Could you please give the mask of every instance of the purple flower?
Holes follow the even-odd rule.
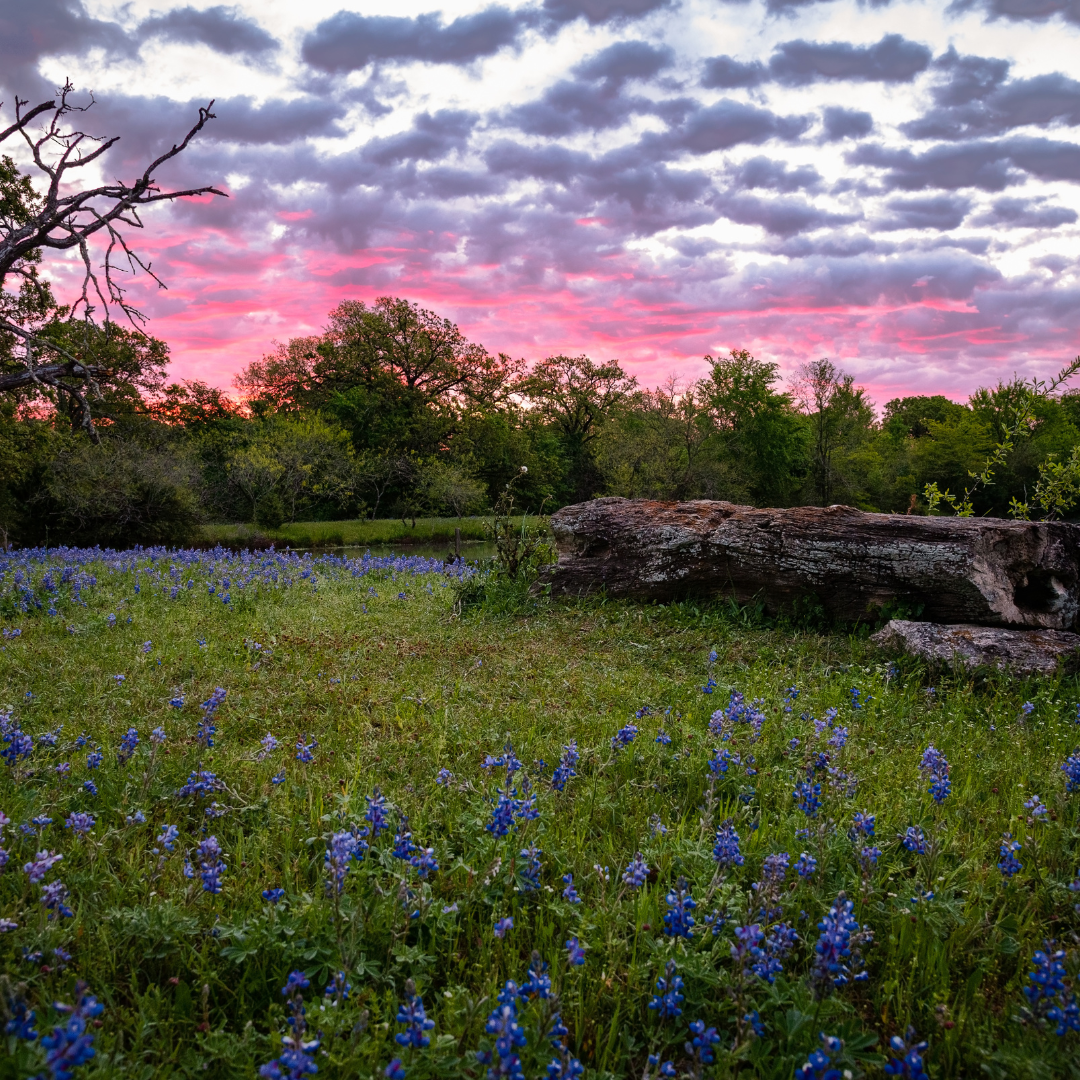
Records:
[[[91,780],[86,780],[83,784],[83,789],[90,795],[95,797],[98,793],[97,785]]]
[[[327,877],[326,888],[327,895],[340,895],[344,889],[346,875],[351,861],[362,857],[359,838],[352,832],[342,831],[332,834],[331,841],[324,858]]]
[[[519,852],[522,862],[520,870],[520,887],[522,892],[534,892],[540,890],[540,875],[542,867],[539,858],[541,851],[534,843]]]
[[[139,736],[136,728],[132,727],[122,736],[117,754],[118,763],[122,765],[127,763],[133,755],[139,743]]]
[[[276,887],[263,890],[262,895],[263,899],[275,906],[285,897],[285,890],[280,887]]]
[[[852,915],[854,904],[841,893],[827,914],[818,925],[820,933],[815,949],[816,956],[811,978],[818,996],[825,996],[832,988],[847,984],[850,980],[863,981],[869,977],[862,969],[863,964],[859,950],[862,943],[871,940],[870,931],[863,931]]]
[[[734,826],[731,818],[725,820],[717,830],[716,835],[716,841],[713,851],[713,858],[721,867],[742,866],[745,860],[740,851],[740,838]]]
[[[1067,780],[1066,792],[1070,793],[1080,790],[1080,749],[1071,754],[1061,766],[1061,771],[1065,772]]]
[[[435,781],[438,786],[447,786],[453,781],[453,773],[448,769],[444,767],[437,772]]]
[[[615,752],[631,744],[636,738],[639,732],[638,726],[632,723],[628,723],[617,731],[611,740],[611,747]]]
[[[840,1052],[843,1044],[839,1038],[821,1033],[822,1048],[813,1050],[802,1068],[795,1073],[795,1080],[842,1080],[842,1074],[840,1070],[832,1066],[831,1058]]]
[[[220,876],[226,871],[226,866],[221,857],[222,850],[215,836],[211,835],[199,842],[197,846],[196,857],[199,863],[203,890],[212,894],[220,894],[221,888]]]
[[[278,748],[280,744],[276,737],[268,732],[260,741],[260,750],[256,755],[256,760],[264,760],[267,756]]]
[[[400,1058],[394,1057],[384,1069],[384,1076],[389,1080],[405,1080],[406,1075],[406,1071]]]
[[[803,878],[809,877],[816,871],[818,863],[815,857],[805,852],[802,852],[795,864],[795,869],[798,875]]]
[[[42,1037],[41,1044],[46,1051],[46,1066],[54,1080],[71,1080],[73,1070],[91,1061],[96,1054],[93,1046],[94,1036],[87,1031],[88,1024],[103,1012],[103,1007],[89,994],[85,983],[79,982],[76,986],[77,1001],[74,1007],[56,1002],[55,1008],[68,1017],[64,1023],[55,1027],[51,1034]]]
[[[852,835],[861,835],[868,838],[874,835],[875,822],[876,820],[875,816],[864,812],[855,812],[853,816]]]
[[[664,932],[674,937],[692,938],[695,921],[690,913],[697,905],[690,895],[688,884],[681,876],[674,887],[667,894],[665,899],[668,909],[663,918],[664,924]]]
[[[799,807],[807,817],[816,817],[821,804],[820,796],[821,792],[821,784],[806,781],[798,782],[792,796]]]
[[[679,1006],[685,996],[680,992],[683,988],[683,979],[676,974],[676,965],[674,960],[667,960],[664,975],[658,978],[656,985],[656,993],[649,1003],[648,1008],[656,1011],[659,1020],[675,1019],[683,1012]]]
[[[61,881],[57,880],[44,885],[42,889],[41,903],[49,912],[48,918],[51,919],[57,915],[61,917],[73,917],[74,913],[65,903],[69,893],[67,888]]]
[[[306,764],[312,762],[314,759],[312,751],[318,746],[318,742],[314,737],[310,737],[310,742],[306,742],[302,736],[296,743],[296,759],[301,762]]]
[[[179,831],[177,826],[173,825],[162,825],[161,831],[160,835],[156,838],[156,843],[160,844],[167,851],[171,853],[175,850],[175,846],[179,836]]]
[[[623,882],[632,889],[638,889],[646,880],[649,872],[649,868],[641,853],[637,852],[634,858],[628,865],[622,876]]]
[[[434,848],[418,848],[419,854],[414,854],[410,860],[411,864],[418,872],[418,876],[422,879],[426,879],[429,875],[438,871],[439,867]]]
[[[585,962],[585,947],[579,944],[579,939],[575,936],[566,941],[565,945],[568,951],[568,963],[572,966],[582,966]]]
[[[1007,879],[1012,877],[1022,869],[1022,863],[1016,858],[1016,854],[1021,848],[1021,844],[1017,841],[1012,839],[1011,833],[1006,832],[1003,836],[1000,848],[1000,859],[997,865],[1003,876]]]
[[[430,1039],[426,1033],[435,1027],[434,1021],[427,1018],[421,997],[414,993],[411,997],[407,996],[405,1001],[399,1008],[396,1019],[399,1024],[405,1025],[405,1030],[395,1035],[395,1040],[400,1046],[421,1049],[430,1046]]]
[[[147,641],[142,644],[141,649],[142,654],[148,654],[152,649],[152,641]]]
[[[63,855],[46,850],[37,852],[35,859],[23,866],[23,870],[27,874],[31,884],[38,884],[54,866],[63,859]]]
[[[908,850],[917,854],[925,854],[927,849],[926,841],[923,833],[920,827],[916,826],[909,826],[902,838],[903,846]]]
[[[931,780],[929,791],[937,803],[942,803],[951,792],[951,782],[949,778],[950,766],[944,755],[931,744],[924,753],[919,768],[925,778]]]
[[[75,835],[83,835],[89,832],[93,827],[95,823],[95,819],[89,814],[82,812],[72,812],[65,821],[65,827],[71,829]]]
[[[302,971],[292,971],[282,992],[286,998],[291,1016],[287,1019],[292,1032],[282,1038],[283,1049],[279,1057],[260,1067],[258,1074],[266,1080],[302,1080],[303,1076],[318,1073],[318,1067],[312,1056],[321,1044],[319,1039],[308,1041],[304,1039],[307,1028],[302,991],[310,987],[310,981]]]
[[[495,937],[499,939],[504,939],[508,930],[512,929],[514,925],[513,921],[513,917],[506,917],[495,921],[493,932]]]
[[[563,891],[562,898],[573,904],[581,903],[581,898],[578,894],[573,884],[573,873],[567,873],[562,879],[566,887]]]
[[[212,794],[223,790],[225,785],[213,772],[205,771],[197,771],[190,774],[187,782],[178,791],[178,797],[189,797],[194,796],[200,799],[208,797]]]
[[[576,740],[572,740],[564,746],[559,765],[554,770],[551,783],[553,788],[557,791],[563,791],[568,780],[577,775],[576,766],[580,758]]]

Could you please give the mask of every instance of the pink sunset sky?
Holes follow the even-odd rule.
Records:
[[[328,311],[341,300],[401,295],[449,317],[486,348],[533,360],[559,352],[620,359],[646,385],[703,372],[702,355],[743,347],[791,372],[803,361],[827,355],[857,377],[879,402],[902,394],[943,392],[958,398],[1002,376],[1048,374],[1080,352],[1080,84],[1067,74],[1080,50],[1080,9],[1074,0],[965,0],[952,4],[842,0],[552,0],[516,6],[488,3],[243,3],[235,6],[0,0],[0,78],[4,98],[44,99],[66,77],[97,96],[88,129],[122,136],[103,172],[124,175],[183,134],[200,104],[215,97],[217,118],[161,182],[181,186],[217,182],[232,196],[153,211],[136,243],[169,287],[134,286],[154,333],[172,346],[172,375],[230,387],[233,375],[279,340],[319,332]],[[50,268],[63,295],[70,269],[54,261]]]

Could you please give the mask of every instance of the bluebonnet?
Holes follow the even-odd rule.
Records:
[[[0,756],[6,761],[8,765],[14,768],[20,760],[29,757],[33,750],[33,741],[31,737],[22,732],[17,722],[12,720],[10,712],[0,712],[0,738],[5,744],[4,750],[0,750]]]
[[[361,856],[358,837],[349,831],[334,832],[324,857],[324,862],[327,879],[325,886],[327,895],[340,895],[344,888],[347,873],[351,861]]]
[[[863,963],[860,951],[862,944],[871,940],[870,932],[861,928],[853,916],[853,903],[841,893],[818,926],[820,933],[815,948],[815,959],[811,979],[817,996],[822,997],[831,992],[832,988],[842,986],[851,981],[865,981],[868,976],[862,969]]]
[[[279,741],[272,733],[268,732],[260,741],[260,749],[256,754],[256,760],[262,761],[280,746]]]
[[[70,829],[77,835],[82,835],[89,832],[93,827],[95,823],[95,819],[92,815],[82,812],[72,812],[65,821],[65,827]]]
[[[74,913],[65,903],[70,892],[60,880],[45,884],[42,889],[41,902],[49,913],[48,917],[50,920],[57,915],[63,918],[73,917]]]
[[[39,832],[49,825],[53,824],[53,819],[45,815],[39,815],[32,818],[31,821],[32,825],[36,827]]]
[[[148,654],[152,649],[152,641],[147,641],[142,644],[141,649],[141,653]],[[135,589],[138,591],[138,588]]]
[[[739,866],[743,865],[745,860],[740,851],[740,837],[733,824],[731,818],[725,820],[717,830],[716,835],[716,841],[713,851],[713,858],[722,867]]]
[[[95,797],[98,793],[97,785],[91,780],[86,780],[83,784],[83,789],[90,795]]]
[[[87,769],[96,769],[101,766],[103,758],[103,753],[99,750],[88,753],[86,764]]]
[[[918,854],[925,854],[927,849],[926,841],[923,833],[920,827],[916,826],[909,826],[903,836],[902,841],[904,847],[911,852]]]
[[[631,744],[636,738],[639,732],[637,725],[629,723],[618,730],[611,740],[611,748],[616,751]]]
[[[820,784],[807,781],[800,781],[796,786],[792,796],[796,803],[806,816],[815,818],[821,805],[820,795],[822,790]]]
[[[7,997],[6,1001],[8,1018],[4,1028],[5,1034],[12,1035],[19,1039],[26,1041],[33,1041],[37,1039],[38,1033],[34,1027],[36,1019],[36,1014],[21,997]]]
[[[727,773],[732,756],[730,752],[726,749],[718,749],[714,748],[712,757],[706,762],[711,773],[715,775],[722,775]],[[738,758],[736,754],[736,760],[738,763]]]
[[[517,993],[519,998],[526,999],[547,999],[551,997],[552,984],[550,976],[547,972],[548,966],[542,959],[539,953],[534,951],[531,956],[527,979],[518,989]]]
[[[211,835],[200,841],[197,846],[196,857],[198,859],[203,890],[212,894],[218,894],[221,890],[220,876],[226,871],[226,866],[221,857],[222,850],[215,836]]]
[[[1003,836],[1000,848],[1000,859],[997,865],[1002,874],[1006,878],[1010,878],[1021,870],[1023,864],[1016,858],[1016,854],[1021,848],[1021,844],[1017,841],[1012,839],[1011,833],[1006,832]]]
[[[751,963],[757,961],[764,955],[759,945],[764,938],[764,933],[760,925],[755,923],[735,928],[735,940],[730,947],[730,952],[733,959],[742,966],[742,972],[744,976],[752,975]]]
[[[486,1028],[487,1035],[494,1036],[494,1054],[499,1059],[495,1062],[492,1051],[479,1051],[476,1056],[479,1063],[489,1065],[488,1079],[505,1078],[509,1080],[524,1080],[520,1059],[515,1051],[526,1044],[527,1039],[518,1022],[516,996],[516,988],[512,982],[508,982],[499,996],[499,1004],[488,1017]]]
[[[285,897],[285,890],[280,887],[275,887],[269,889],[263,890],[262,895],[263,899],[274,905],[280,902]]]
[[[216,732],[216,726],[209,717],[205,717],[197,723],[196,737],[197,741],[202,748],[206,749],[213,748],[215,744],[214,739]]]
[[[864,871],[868,871],[870,866],[876,866],[878,859],[881,854],[880,848],[873,846],[863,846],[858,853],[858,857],[863,867]]]
[[[815,857],[805,852],[802,852],[795,864],[795,870],[800,877],[806,878],[811,876],[817,869],[817,861]]]
[[[1066,791],[1070,793],[1080,790],[1080,750],[1077,750],[1067,758],[1065,762],[1061,765],[1061,771],[1065,772],[1067,781]]]
[[[633,889],[637,889],[646,881],[649,872],[649,868],[641,852],[637,852],[634,859],[629,863],[622,876],[623,883]]]
[[[28,877],[31,884],[36,884],[41,881],[48,872],[59,862],[63,860],[63,855],[46,850],[38,852],[33,860],[25,864],[22,868]]]
[[[851,707],[855,710],[859,710],[873,698],[868,695],[864,700],[860,700],[861,696],[861,691],[853,686],[849,692],[851,701]]]
[[[648,1057],[648,1064],[652,1067],[657,1067],[657,1076],[667,1078],[675,1078],[678,1074],[676,1069],[672,1061],[662,1061],[660,1056],[656,1054],[650,1054]],[[645,1076],[645,1080],[648,1080],[648,1070],[646,1070]]]
[[[860,834],[868,838],[874,835],[876,817],[866,812],[855,812],[853,818],[852,835]]]
[[[439,867],[434,848],[417,848],[418,853],[412,856],[410,860],[411,865],[416,869],[420,878],[425,879],[432,873],[438,871]]]
[[[86,1030],[88,1025],[105,1010],[92,995],[88,994],[86,984],[79,981],[76,986],[77,999],[74,1007],[57,1002],[54,1007],[67,1017],[63,1024],[54,1027],[51,1034],[42,1037],[41,1045],[46,1051],[46,1067],[54,1080],[71,1080],[73,1070],[91,1061],[95,1057],[94,1036]]]
[[[928,790],[939,805],[951,792],[951,783],[949,776],[950,766],[944,755],[931,744],[924,753],[920,765],[920,770],[925,778],[930,779],[931,783]]]
[[[406,814],[399,814],[399,825],[394,837],[394,842],[391,854],[396,858],[406,861],[410,860],[417,846],[412,842],[412,835],[409,829],[408,818]]]
[[[339,971],[332,975],[327,985],[324,990],[324,997],[338,997],[339,993],[341,1001],[348,1000],[353,986],[347,981],[347,977],[345,971]],[[274,890],[279,891],[283,892],[283,890]]]
[[[179,831],[177,826],[173,825],[162,825],[162,831],[155,841],[169,852],[175,851],[175,845],[179,837]]]
[[[1029,812],[1029,821],[1032,822],[1043,820],[1048,814],[1049,810],[1047,806],[1042,803],[1039,795],[1033,795],[1029,800],[1025,801],[1023,805]]]
[[[509,741],[504,748],[504,753],[497,758],[487,755],[482,763],[481,767],[488,770],[498,767],[506,766],[508,779],[517,771],[523,768],[522,762],[516,756]]]
[[[663,825],[660,815],[654,814],[650,816],[649,823],[651,833],[653,837],[662,836],[667,834],[667,827]]]
[[[283,784],[286,779],[286,772],[283,770],[271,778],[271,783],[275,785]]]
[[[667,894],[665,899],[668,909],[663,918],[664,924],[664,932],[671,936],[690,939],[693,935],[694,918],[690,913],[697,905],[690,895],[689,888],[685,879],[680,877],[674,887]]]
[[[905,1037],[895,1036],[890,1040],[889,1049],[894,1056],[885,1066],[884,1071],[886,1075],[902,1077],[906,1080],[930,1080],[924,1068],[923,1056],[928,1048],[927,1041],[918,1042],[914,1028],[908,1027]]]
[[[56,731],[42,733],[37,736],[37,742],[39,746],[45,746],[51,748],[55,748],[59,739],[59,735],[62,730],[63,725],[60,725]]]
[[[191,772],[187,781],[178,791],[178,797],[184,798],[194,796],[200,799],[208,797],[212,794],[223,790],[225,785],[213,772],[204,771]]]
[[[453,781],[453,773],[448,769],[444,767],[437,772],[435,781],[438,786],[447,786]]]
[[[65,778],[70,774],[70,762],[62,762],[56,765],[55,770],[60,776],[61,778]]]
[[[1022,715],[1021,719],[1024,719],[1029,716],[1035,710],[1035,704],[1029,701],[1022,705],[1020,710]]]
[[[714,1058],[712,1047],[718,1043],[720,1039],[715,1027],[706,1028],[703,1021],[699,1020],[689,1023],[690,1040],[686,1042],[684,1048],[688,1056],[692,1058],[695,1064],[695,1074],[700,1076],[704,1066],[713,1062]]]
[[[405,1080],[407,1073],[400,1058],[395,1057],[388,1063],[383,1072],[384,1077],[388,1080]]]
[[[498,798],[494,802],[491,821],[484,827],[496,837],[505,836],[513,828],[515,815],[519,808],[518,800],[514,797],[516,793],[516,789],[509,794],[500,788],[496,788]]]
[[[185,702],[185,697],[181,692],[177,692],[168,702],[169,705],[176,708],[182,708]]]
[[[164,744],[167,738],[166,733],[163,727],[159,726],[151,730],[150,741],[155,746],[160,746]]]
[[[791,859],[787,852],[772,853],[764,858],[762,872],[763,880],[767,882],[779,882],[784,880]]]
[[[305,1041],[304,1037],[307,1029],[302,991],[309,988],[310,982],[304,972],[292,971],[281,994],[286,997],[291,1015],[288,1020],[292,1032],[282,1038],[283,1049],[279,1057],[260,1067],[258,1074],[266,1080],[301,1080],[304,1076],[317,1073],[318,1067],[312,1056],[320,1045],[320,1040]]]
[[[834,728],[832,733],[828,741],[829,745],[837,749],[843,749],[849,737],[847,727],[837,727]]]
[[[523,861],[520,871],[520,889],[525,892],[537,891],[540,887],[540,877],[541,865],[539,857],[542,851],[533,844],[527,848],[520,851],[520,857]]]
[[[799,689],[794,686],[790,686],[785,692],[784,705],[784,712],[788,713],[792,712],[793,704],[798,697],[800,693]]]
[[[822,1031],[820,1035],[822,1047],[811,1052],[805,1065],[795,1073],[795,1080],[843,1080],[843,1073],[832,1064],[832,1058],[839,1053],[842,1048],[842,1041],[834,1036],[828,1036]]]
[[[513,928],[513,917],[505,917],[494,922],[493,932],[495,937],[499,939],[503,939],[508,931]]]
[[[434,1021],[427,1018],[421,996],[407,993],[406,1000],[399,1008],[396,1019],[399,1024],[405,1025],[405,1030],[395,1034],[395,1040],[400,1046],[421,1049],[430,1046],[430,1039],[426,1032],[434,1028]]]
[[[296,759],[305,764],[312,762],[314,759],[313,751],[318,745],[317,739],[309,735],[310,742],[306,742],[302,735],[296,743]]]
[[[1040,1022],[1044,1019],[1057,1024],[1056,1033],[1060,1038],[1070,1031],[1080,1031],[1080,1008],[1065,981],[1064,951],[1055,949],[1053,941],[1046,941],[1043,950],[1035,951],[1032,962],[1033,969],[1029,973],[1029,984],[1022,989],[1035,1017]]]
[[[718,684],[716,682],[710,673],[706,684],[700,688],[704,694],[711,695],[714,691]]]
[[[369,823],[372,840],[377,838],[381,832],[389,830],[390,826],[388,819],[388,810],[385,798],[381,793],[379,787],[375,786],[372,796],[365,796],[367,806],[364,816]]]
[[[118,685],[126,680],[126,676],[122,674],[117,674],[113,676],[114,680]]]
[[[655,742],[664,746],[670,745],[671,741],[671,737],[662,729],[660,729],[655,739]]]
[[[127,763],[133,755],[139,743],[139,739],[137,729],[132,727],[122,736],[117,754],[118,763],[122,765]]]
[[[573,884],[573,873],[567,873],[562,879],[566,887],[561,896],[569,902],[574,904],[581,903],[581,899],[576,890]]]
[[[680,1004],[685,996],[680,992],[683,988],[683,979],[676,974],[676,965],[674,960],[669,960],[666,965],[664,975],[658,978],[656,984],[656,993],[649,1003],[648,1008],[656,1011],[658,1017],[661,1021],[676,1018],[683,1013]]]
[[[585,964],[585,947],[579,944],[579,940],[576,936],[567,940],[565,944],[568,951],[568,963],[572,966],[580,966]]]

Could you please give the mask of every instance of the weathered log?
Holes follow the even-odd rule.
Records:
[[[554,595],[583,594],[603,588],[609,596],[664,600],[693,596],[730,596],[743,603],[758,599],[772,612],[791,607],[800,597],[813,597],[832,616],[855,621],[888,610],[942,622],[1070,629],[1076,624],[1080,601],[1080,527],[1065,523],[1031,523],[996,519],[867,514],[846,506],[758,509],[715,501],[675,503],[606,498],[562,508],[550,518],[560,557],[547,574]]]
[[[896,654],[904,653],[921,658],[934,668],[961,666],[972,669],[984,666],[1006,670],[1015,675],[1053,674],[1059,671],[1068,675],[1080,669],[1080,634],[1047,629],[1021,630],[963,624],[951,625],[892,619],[883,629],[870,639],[886,651]]]

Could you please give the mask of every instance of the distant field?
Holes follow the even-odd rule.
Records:
[[[415,528],[399,519],[362,519],[328,522],[300,522],[287,524],[278,529],[261,529],[249,524],[215,524],[205,526],[203,532],[208,541],[226,544],[239,544],[263,537],[295,547],[326,547],[375,545],[418,546],[453,542],[456,529],[460,529],[463,542],[481,542],[487,540],[483,526],[492,519],[480,516],[459,518],[417,518]]]

